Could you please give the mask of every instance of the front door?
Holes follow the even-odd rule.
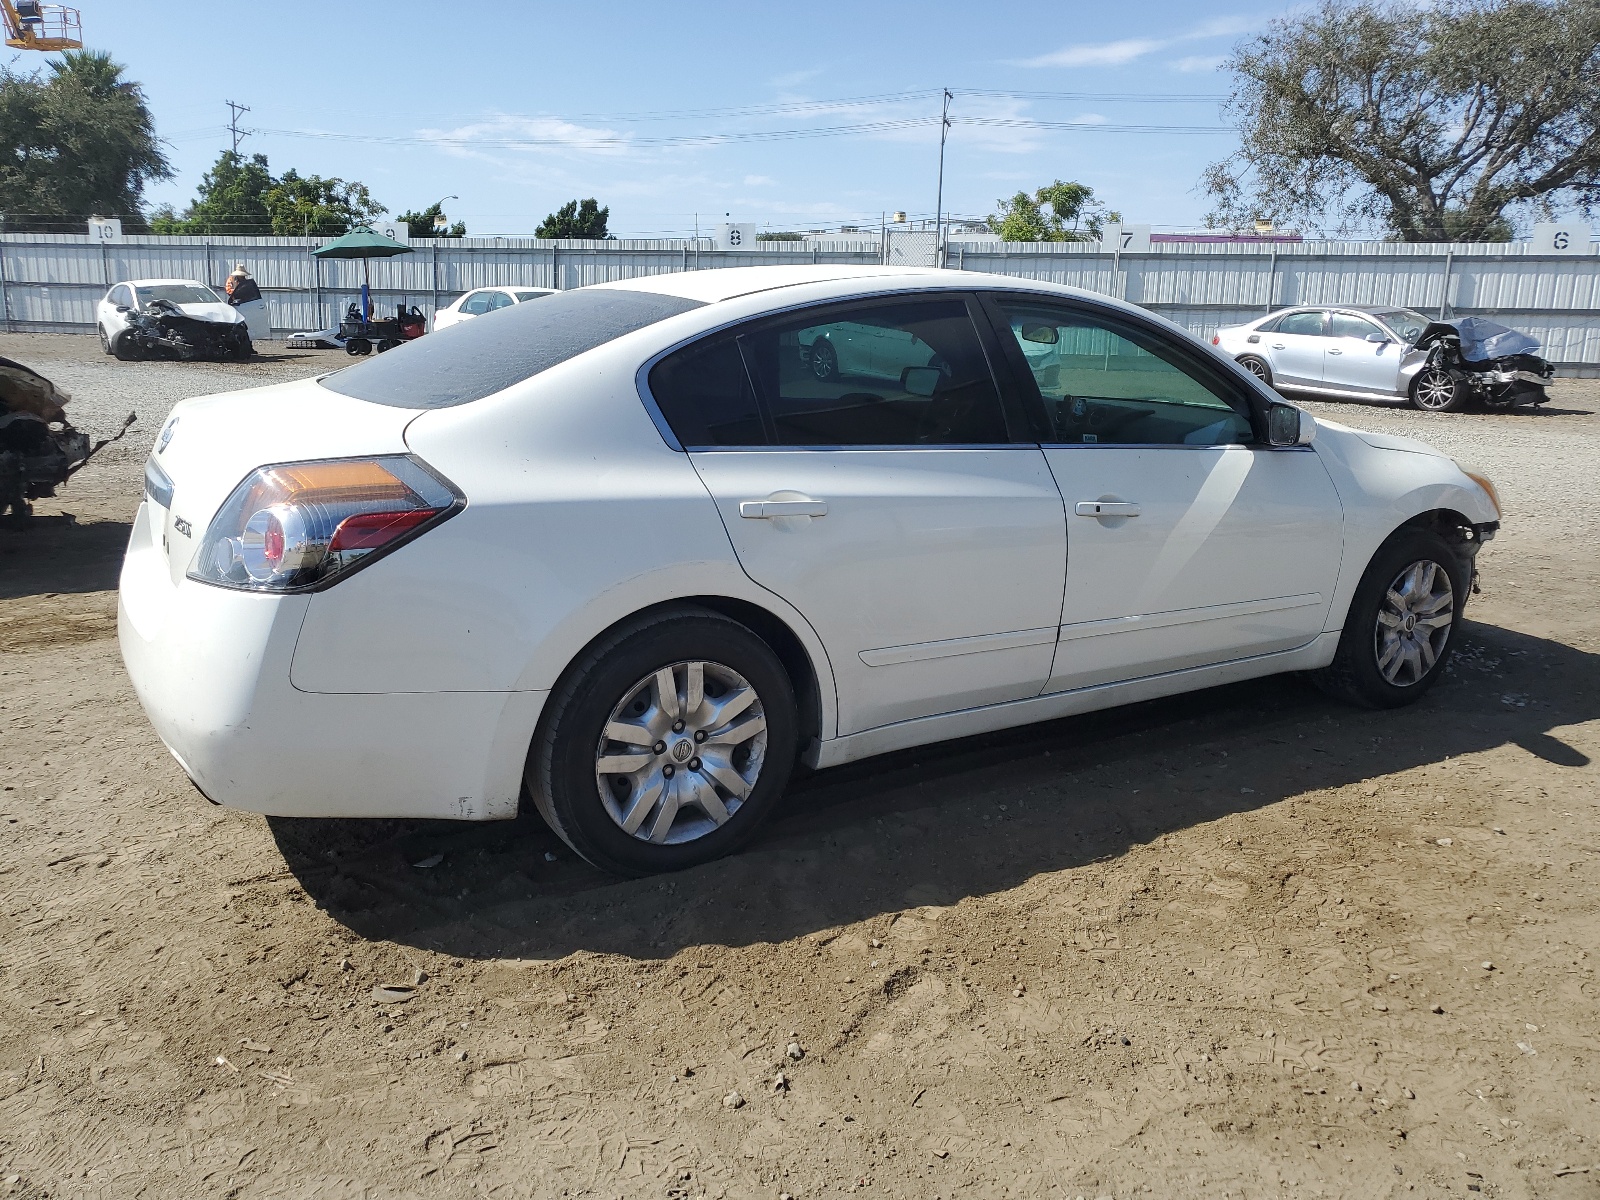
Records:
[[[1058,648],[1047,691],[1068,690],[1233,660],[1302,646],[1322,633],[1341,559],[1342,510],[1327,471],[1311,448],[1268,448],[1257,443],[1249,395],[1221,367],[1157,329],[1107,312],[1020,299],[1001,301],[996,313],[1017,343],[1012,362],[1043,406],[1048,430],[1044,452],[1066,503],[1069,562]]]
[[[1324,377],[1324,359],[1328,340],[1325,335],[1327,314],[1322,310],[1305,310],[1287,314],[1280,319],[1275,330],[1264,335],[1275,382],[1320,385]]]
[[[1037,695],[1048,678],[1058,627],[1067,550],[1062,501],[1040,447],[1013,441],[968,298],[952,296],[845,304],[749,326],[669,356],[651,372],[650,390],[716,502],[742,567],[754,581],[782,597],[809,621],[827,648],[838,691],[839,731],[847,734],[907,719]],[[878,328],[906,343],[898,358],[935,365],[896,371],[896,382],[862,366],[819,379],[810,352],[820,327]],[[754,380],[749,403],[734,394]]]
[[[1367,318],[1356,313],[1332,312],[1330,319],[1324,365],[1324,377],[1328,387],[1393,396],[1399,391],[1399,365],[1405,349],[1389,333]]]

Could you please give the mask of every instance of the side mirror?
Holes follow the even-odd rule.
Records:
[[[1387,344],[1391,339],[1384,335],[1379,333],[1372,333],[1365,336],[1365,341],[1376,344]]]
[[[1020,335],[1023,340],[1034,343],[1052,345],[1057,344],[1059,335],[1056,327],[1050,324],[1037,322],[1023,322],[1020,329]]]
[[[907,394],[932,398],[944,374],[938,367],[930,366],[914,367],[903,367],[901,374],[901,387]]]
[[[1274,403],[1269,406],[1267,417],[1269,445],[1276,447],[1290,447],[1310,444],[1314,440],[1316,429],[1315,419],[1311,414],[1293,405],[1285,403]]]
[[[120,304],[115,307],[115,311],[119,313],[125,313],[131,310],[128,305]]]

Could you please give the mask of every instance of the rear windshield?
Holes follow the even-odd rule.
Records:
[[[400,408],[435,409],[465,404],[489,396],[596,347],[667,318],[703,306],[700,301],[631,290],[581,289],[551,294],[536,304],[516,304],[422,337],[353,366],[332,373],[318,380],[324,388],[356,398]]]

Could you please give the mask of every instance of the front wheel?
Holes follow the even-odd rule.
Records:
[[[144,357],[134,339],[129,331],[124,330],[115,336],[111,343],[111,353],[120,361],[136,361]]]
[[[835,349],[828,340],[818,339],[812,344],[810,363],[812,372],[815,378],[822,381],[829,381],[837,378],[839,371],[838,357]]]
[[[1415,702],[1435,684],[1450,655],[1470,582],[1469,572],[1446,540],[1430,530],[1410,529],[1393,536],[1373,558],[1356,589],[1332,665],[1312,675],[1319,688],[1341,699],[1367,708],[1394,708]]]
[[[1449,412],[1457,411],[1464,407],[1467,401],[1466,389],[1460,385],[1444,370],[1432,366],[1420,372],[1411,385],[1409,396],[1411,404],[1420,411]]]
[[[554,692],[530,750],[525,779],[542,817],[573,850],[598,868],[629,877],[684,869],[727,855],[749,840],[775,807],[793,767],[797,742],[796,706],[790,680],[774,652],[748,628],[707,609],[685,608],[656,613],[624,626],[590,649],[570,668]]]

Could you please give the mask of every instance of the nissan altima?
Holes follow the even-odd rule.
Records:
[[[1222,353],[1138,307],[1061,286],[969,272],[815,266],[692,271],[593,286],[502,309],[317,379],[183,401],[159,432],[120,581],[119,632],[128,672],[156,731],[204,795],[217,804],[284,816],[512,818],[525,797],[578,854],[608,871],[637,875],[698,864],[744,845],[778,806],[796,764],[819,769],[880,753],[1279,672],[1302,671],[1356,705],[1403,706],[1434,685],[1456,639],[1478,552],[1501,518],[1493,484],[1424,444],[1313,420]]]

